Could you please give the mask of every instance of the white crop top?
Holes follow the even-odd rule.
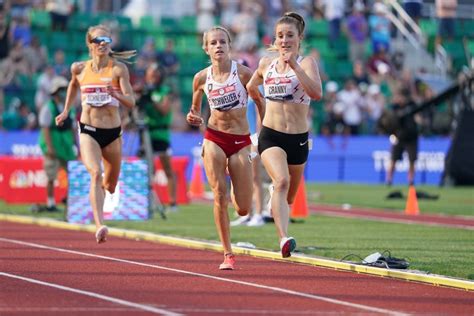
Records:
[[[212,73],[212,66],[209,66],[207,70],[207,76],[204,90],[208,100],[211,110],[226,111],[233,109],[242,108],[247,106],[247,101],[248,97],[246,89],[242,84],[239,78],[237,65],[236,61],[232,61],[231,71],[227,79],[224,83],[219,83],[213,80]]]
[[[278,57],[272,61],[264,75],[264,86],[265,98],[274,101],[288,101],[294,103],[310,105],[310,97],[305,92],[292,68],[287,72],[283,74],[277,73],[276,68]],[[303,58],[301,55],[297,60],[298,64]]]

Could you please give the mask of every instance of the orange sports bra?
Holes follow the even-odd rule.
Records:
[[[121,92],[118,79],[113,80],[113,76],[112,72],[113,66],[113,60],[109,60],[107,66],[98,73],[92,70],[92,60],[87,60],[85,64],[84,74],[81,80],[79,80],[81,91],[81,104],[90,106],[99,107],[106,105],[118,107],[119,105],[119,101],[111,96],[107,91],[107,86],[111,85],[114,90]]]

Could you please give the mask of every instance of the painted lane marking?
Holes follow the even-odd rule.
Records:
[[[367,311],[380,313],[397,316],[404,316],[408,314],[370,306],[334,299],[322,296],[305,293],[277,287],[269,286],[248,282],[230,279],[194,272],[145,263],[111,257],[82,252],[60,248],[33,243],[10,239],[0,237],[0,241],[43,249],[84,256],[96,258],[135,265],[180,273],[195,276],[226,282],[238,284],[272,291],[311,299],[359,309]]]
[[[132,302],[88,291],[73,288],[53,283],[46,282],[30,278],[3,272],[0,272],[0,276],[2,276],[20,280],[32,283],[50,287],[66,291],[91,297],[98,299],[103,300],[122,305],[127,306],[146,311],[167,316],[180,316],[183,314],[176,313],[147,305]]]

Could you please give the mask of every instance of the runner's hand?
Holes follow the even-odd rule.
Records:
[[[293,52],[285,52],[281,54],[285,63],[288,63],[291,68],[294,69],[298,66],[297,60],[296,58],[297,54]]]
[[[57,126],[62,126],[64,122],[68,117],[68,113],[64,112],[60,113],[57,117],[56,115],[55,122]]]
[[[117,98],[117,91],[113,89],[113,87],[109,84],[106,89],[107,89],[107,93],[114,98]]]
[[[201,116],[192,109],[191,108],[188,114],[187,113],[186,119],[189,124],[193,126],[199,126],[203,124],[203,120]]]

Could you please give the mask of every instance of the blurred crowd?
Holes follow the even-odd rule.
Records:
[[[313,103],[310,118],[313,133],[328,135],[341,134],[345,135],[372,134],[381,133],[376,124],[385,109],[390,108],[393,96],[398,91],[410,91],[410,99],[418,103],[431,99],[435,93],[423,78],[427,73],[421,64],[418,70],[404,68],[404,53],[393,49],[391,45],[395,32],[386,15],[388,8],[379,0],[195,0],[193,6],[185,6],[187,10],[191,10],[197,18],[197,37],[218,21],[232,33],[234,58],[254,70],[263,54],[268,54],[266,48],[272,41],[274,23],[285,11],[295,11],[303,15],[307,21],[328,21],[327,40],[330,46],[342,39],[346,40],[348,44],[343,58],[348,66],[344,71],[344,77],[331,78],[324,56],[317,47],[306,42],[305,53],[311,55],[318,61],[324,88],[323,101]],[[0,128],[8,130],[38,129],[37,114],[50,97],[52,78],[56,76],[70,77],[70,65],[63,49],[56,49],[50,57],[48,49],[34,33],[31,27],[30,10],[46,10],[50,16],[52,30],[65,31],[68,27],[68,19],[77,12],[95,14],[101,11],[125,12],[137,1],[37,0],[0,0]],[[138,95],[144,87],[145,70],[151,65],[157,63],[159,67],[160,84],[169,86],[173,112],[172,130],[187,131],[190,127],[186,124],[182,109],[188,109],[190,100],[182,98],[179,80],[180,61],[172,38],[168,39],[164,49],[158,49],[154,37],[148,37],[142,47],[130,47],[130,41],[119,38],[119,30],[113,43],[113,50],[138,49],[137,61],[130,65],[131,81]],[[430,109],[418,114],[417,120],[423,134],[448,134],[450,122],[437,123],[437,109]],[[410,5],[422,6],[424,1],[399,1],[417,23],[422,12]],[[32,105],[21,96],[25,82],[33,78],[36,91]],[[439,30],[440,39],[453,40],[452,25],[445,22],[446,29]],[[170,6],[170,1],[153,1],[154,5]],[[5,105],[5,94],[14,95]],[[447,14],[440,11],[439,19],[445,18]]]

